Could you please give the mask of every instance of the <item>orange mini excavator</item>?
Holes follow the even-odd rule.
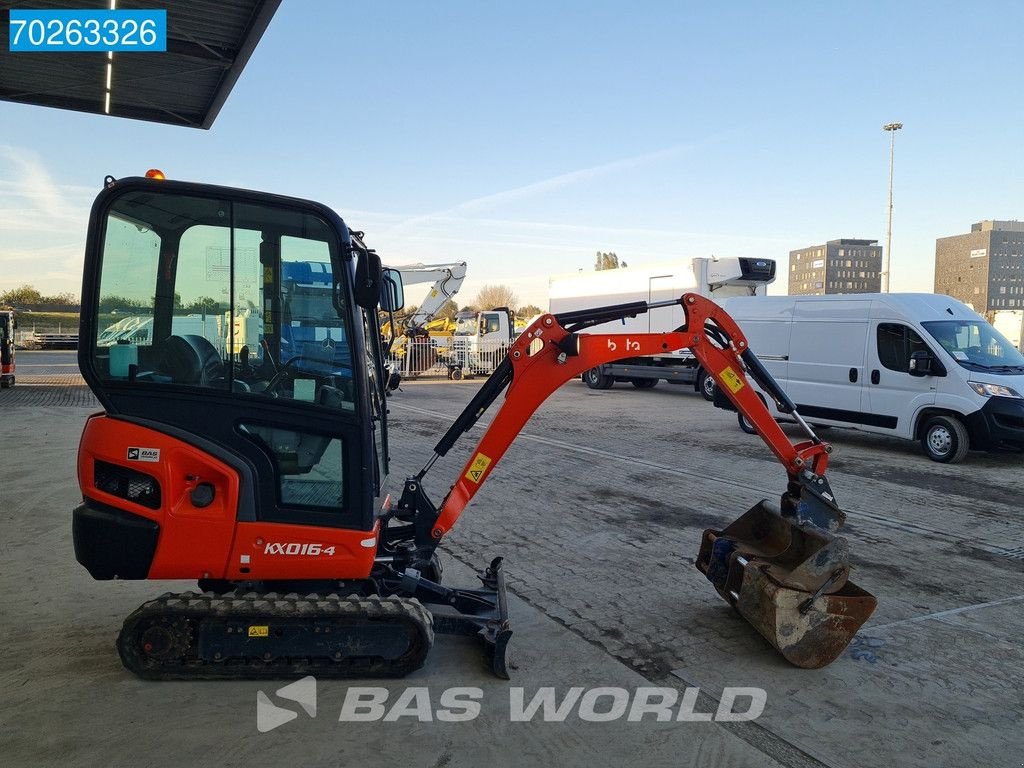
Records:
[[[686,323],[673,333],[587,334],[586,328],[676,302],[640,302],[540,317],[530,325],[445,434],[422,470],[407,480],[396,503],[381,490],[390,463],[384,353],[377,311],[394,312],[403,305],[401,281],[332,210],[313,202],[235,189],[165,180],[156,172],[153,178],[107,179],[91,211],[84,276],[79,356],[81,371],[105,410],[87,419],[77,465],[83,501],[73,514],[76,559],[96,578],[198,580],[199,590],[164,595],[139,607],[124,623],[117,645],[126,668],[149,679],[400,676],[421,667],[437,633],[478,636],[494,674],[508,677],[510,631],[501,558],[479,572],[480,585],[464,589],[443,585],[437,548],[534,411],[563,382],[617,358],[690,348],[734,406],[747,417],[786,471],[787,486],[779,501],[761,501],[722,531],[705,531],[696,564],[720,594],[790,661],[801,667],[822,667],[835,659],[874,609],[876,599],[850,582],[847,547],[835,533],[844,520],[825,478],[830,447],[817,438],[749,348],[740,329],[717,305],[695,294],[683,295]],[[505,398],[440,506],[423,490],[427,472],[504,392]],[[770,416],[750,379],[805,429],[808,440],[793,445]]]

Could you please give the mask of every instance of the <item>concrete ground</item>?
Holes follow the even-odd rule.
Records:
[[[75,376],[74,355],[19,352],[19,385],[0,393],[4,446],[0,479],[0,637],[6,662],[0,670],[0,753],[7,765],[331,765],[369,763],[447,766],[491,764],[802,766],[1017,766],[1024,762],[1024,559],[1020,500],[1021,454],[971,454],[961,466],[934,465],[913,444],[837,429],[825,435],[835,446],[829,479],[846,512],[857,583],[878,596],[879,608],[844,655],[824,671],[791,668],[723,602],[692,564],[703,528],[723,526],[760,499],[781,493],[785,476],[758,438],[741,433],[732,414],[716,410],[686,388],[588,390],[577,381],[564,386],[533,419],[448,537],[446,582],[469,585],[469,568],[504,554],[509,575],[518,670],[511,682],[494,681],[481,671],[476,645],[440,638],[425,669],[402,681],[359,683],[387,687],[394,697],[411,685],[428,687],[434,703],[450,685],[483,688],[482,716],[471,722],[338,723],[346,682],[321,681],[316,719],[305,716],[263,735],[255,726],[257,690],[274,697],[274,683],[145,683],[122,670],[112,643],[124,617],[150,596],[190,585],[92,581],[73,559],[69,512],[78,500],[73,464],[82,420],[96,406]],[[751,723],[587,723],[572,715],[563,723],[509,723],[509,690],[518,685],[530,696],[541,686],[621,686],[701,687],[698,710],[713,711],[725,686],[762,686],[769,697],[763,716]],[[391,399],[395,482],[422,465],[443,429],[475,392],[475,383],[412,382]],[[439,501],[471,452],[479,426],[428,475],[424,486]]]

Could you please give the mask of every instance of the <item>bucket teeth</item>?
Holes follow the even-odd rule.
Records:
[[[696,564],[723,597],[789,661],[798,667],[819,668],[830,663],[841,654],[859,628],[873,612],[877,602],[874,597],[849,581],[848,547],[845,540],[811,524],[802,524],[782,514],[778,506],[763,500],[722,531],[705,530]]]

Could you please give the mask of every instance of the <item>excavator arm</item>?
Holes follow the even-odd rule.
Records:
[[[397,510],[415,514],[418,544],[429,549],[443,538],[481,487],[536,409],[562,384],[589,369],[618,359],[689,348],[738,411],[744,414],[787,473],[787,486],[778,504],[764,499],[725,529],[705,531],[696,564],[724,598],[791,662],[802,667],[823,667],[839,655],[876,605],[874,597],[850,583],[846,541],[833,534],[845,520],[825,477],[831,447],[817,437],[792,402],[750,350],[743,332],[722,308],[698,294],[686,294],[676,301],[620,305],[538,317],[513,344],[506,358],[435,447],[435,454],[419,474],[408,480]],[[505,389],[507,395],[442,504],[435,511],[421,488],[423,476],[481,416]],[[683,305],[686,323],[668,333],[596,334],[582,332],[588,327],[676,303]],[[802,426],[809,439],[795,444],[786,436],[751,383],[750,379],[786,413]]]
[[[466,262],[455,262],[446,264],[414,264],[391,267],[401,273],[404,286],[421,283],[432,283],[425,297],[417,309],[404,319],[405,327],[411,329],[420,328],[430,322],[449,300],[457,294],[465,279],[466,273]]]

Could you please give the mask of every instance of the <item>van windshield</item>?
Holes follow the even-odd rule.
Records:
[[[1000,372],[1024,372],[1024,356],[1001,334],[987,322],[979,321],[949,320],[951,321],[934,321],[921,323],[926,330],[961,366],[972,369],[991,369]]]

